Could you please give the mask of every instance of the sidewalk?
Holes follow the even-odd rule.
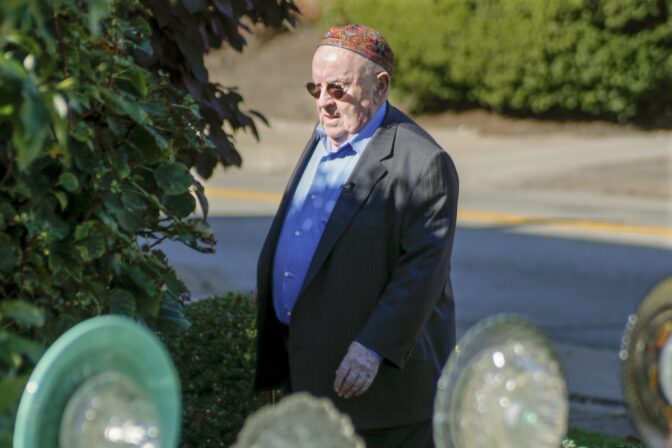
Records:
[[[620,361],[616,352],[555,343],[555,347],[565,369],[566,379],[570,396],[570,426],[597,432],[607,433],[624,437],[637,434],[628,417],[620,383]]]

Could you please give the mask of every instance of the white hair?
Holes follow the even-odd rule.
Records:
[[[382,73],[386,73],[391,83],[391,74],[384,68],[380,65],[366,58],[365,59],[362,70],[363,78],[368,79],[374,80],[378,75]],[[389,97],[390,89],[388,87],[385,97],[385,101]]]
[[[377,75],[384,72],[391,78],[391,74],[380,65],[374,62],[369,59],[365,58],[363,69],[363,74],[368,77],[370,75]]]

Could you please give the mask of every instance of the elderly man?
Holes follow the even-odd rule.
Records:
[[[377,31],[359,24],[329,29],[317,47],[312,64],[312,81],[307,84],[308,93],[315,99],[319,121],[291,178],[261,253],[258,266],[258,349],[256,387],[263,390],[289,384],[290,389],[330,398],[340,410],[348,414],[369,447],[423,447],[432,445],[431,424],[432,408],[438,375],[455,343],[455,317],[450,275],[450,261],[456,221],[458,177],[450,157],[423,129],[387,102],[394,66],[394,56],[387,42]]]

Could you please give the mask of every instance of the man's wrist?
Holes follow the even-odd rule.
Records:
[[[374,350],[362,344],[375,358],[380,362],[382,361],[383,357]]]

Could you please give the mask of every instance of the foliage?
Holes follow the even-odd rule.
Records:
[[[201,184],[191,175],[192,168],[207,179],[217,164],[240,164],[230,133],[242,128],[257,133],[252,119],[238,108],[241,98],[234,90],[209,83],[203,63],[204,52],[225,42],[240,51],[244,43],[241,20],[278,26],[288,19],[294,6],[291,0],[172,0],[17,0],[0,2],[0,300],[0,446],[9,445],[17,399],[29,373],[45,347],[69,327],[86,318],[103,313],[123,313],[167,330],[187,327],[179,297],[186,289],[156,245],[168,238],[205,252],[214,250],[214,238],[207,222],[207,202]],[[199,203],[202,218],[193,217]]]
[[[562,443],[561,448],[644,448],[643,443],[635,442],[631,442],[618,437],[577,429],[570,429],[567,438]]]
[[[362,22],[379,29],[391,43],[398,61],[394,84],[399,94],[417,112],[453,107],[480,106],[503,112],[531,115],[600,117],[618,120],[655,120],[660,124],[672,125],[672,0],[654,0],[380,0],[367,2],[346,0],[330,3],[323,16],[329,23]],[[399,26],[399,17],[404,17],[403,26]]]
[[[201,300],[186,307],[186,315],[193,324],[190,329],[169,339],[167,343],[178,370],[182,384],[184,410],[183,415],[182,447],[226,447],[233,443],[247,416],[263,405],[261,396],[253,394],[254,360],[256,338],[255,319],[255,306],[249,296],[230,294],[224,297]]]

